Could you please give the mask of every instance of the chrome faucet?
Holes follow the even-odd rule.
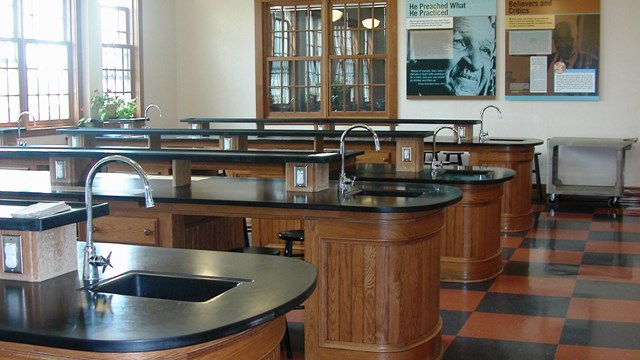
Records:
[[[499,117],[501,119],[502,119],[502,115],[501,111],[497,106],[493,105],[489,105],[487,106],[481,110],[480,119],[481,120],[480,124],[481,126],[479,136],[479,140],[480,142],[484,142],[488,139],[489,135],[487,131],[486,133],[483,128],[484,114],[487,109],[492,108],[498,111]]]
[[[103,267],[103,273],[107,266],[111,266],[110,260],[111,254],[106,258],[96,254],[96,249],[93,243],[93,227],[92,202],[92,191],[93,181],[98,170],[103,164],[115,161],[122,162],[132,167],[141,179],[144,185],[145,203],[147,208],[155,206],[147,175],[138,163],[127,157],[119,155],[111,155],[103,158],[96,162],[90,170],[87,176],[85,186],[86,226],[86,240],[83,263],[83,280],[90,281],[94,281],[99,279],[98,267]]]
[[[439,132],[444,129],[449,129],[453,131],[455,133],[458,140],[458,144],[461,144],[461,139],[457,130],[452,126],[445,126],[438,128],[434,133],[432,137],[433,137],[432,150],[432,155],[431,166],[432,170],[436,169],[442,165],[442,162],[438,161],[436,158],[436,137]]]
[[[159,113],[159,117],[162,117],[162,111],[158,105],[152,103],[148,105],[147,105],[144,110],[144,119],[145,117],[146,121],[149,121],[148,113],[149,109],[153,107],[157,109]]]
[[[36,122],[35,116],[28,111],[22,111],[18,116],[17,122],[17,126],[18,134],[16,140],[16,146],[21,147],[28,145],[25,139],[24,141],[21,137],[21,129],[20,122],[22,118],[23,115],[27,115],[31,117],[35,124]],[[27,127],[28,119],[26,124],[25,122],[25,130]]]
[[[355,177],[351,178],[347,177],[345,171],[345,145],[345,139],[348,133],[352,130],[356,128],[363,128],[367,130],[371,133],[374,140],[375,148],[376,151],[380,151],[380,143],[379,138],[377,134],[372,128],[367,125],[363,124],[354,124],[344,131],[341,136],[340,141],[341,167],[341,171],[339,177],[339,189],[340,193],[344,193],[348,191],[350,187],[354,186],[355,181]]]

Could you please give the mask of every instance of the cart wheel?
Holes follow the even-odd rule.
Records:
[[[547,203],[550,204],[555,204],[557,202],[558,198],[556,194],[554,193],[547,195]]]
[[[611,207],[615,207],[619,206],[619,197],[610,197],[608,200],[608,206]]]

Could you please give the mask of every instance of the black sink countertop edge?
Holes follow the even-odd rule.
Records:
[[[298,192],[286,191],[285,179],[270,179],[209,177],[193,181],[190,185],[174,187],[170,178],[152,178],[150,182],[156,204],[190,204],[247,206],[335,211],[346,211],[396,213],[416,212],[437,209],[453,204],[462,198],[462,191],[450,185],[391,182],[374,182],[356,181],[356,188],[395,192],[420,193],[420,196],[378,196],[340,195],[337,189],[338,181],[330,180],[328,189],[316,192]],[[20,176],[25,180],[13,182],[6,180],[0,194],[0,198],[21,196],[42,199],[66,199],[80,201],[84,195],[83,187],[54,188],[49,183],[49,173],[45,171],[20,171]],[[134,174],[98,173],[95,179],[93,196],[96,201],[136,201],[145,204],[140,181]],[[0,170],[0,180],[15,178],[9,176],[17,170]]]
[[[163,350],[202,343],[238,333],[262,324],[285,314],[306,299],[315,290],[317,271],[310,263],[283,257],[199,250],[169,249],[130,245],[97,243],[98,254],[112,252],[113,268],[109,268],[101,276],[102,281],[131,270],[142,269],[146,271],[240,279],[245,280],[242,284],[207,302],[188,302],[89,292],[80,278],[79,272],[73,272],[39,283],[0,280],[0,290],[9,298],[14,300],[2,308],[4,313],[0,319],[0,340],[43,346],[95,352],[133,352]],[[81,266],[84,243],[78,242],[78,266]]]
[[[394,165],[374,164],[357,164],[351,172],[358,179],[365,181],[394,182],[419,183],[426,184],[448,184],[452,185],[463,184],[487,184],[502,183],[511,180],[515,175],[515,171],[507,168],[491,167],[469,166],[448,165],[438,168],[433,172],[429,166],[425,165],[425,169],[418,172],[397,172]],[[332,177],[337,178],[337,173],[332,171]],[[350,173],[348,168],[346,173]]]

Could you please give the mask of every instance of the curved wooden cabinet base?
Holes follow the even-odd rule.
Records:
[[[286,323],[286,317],[282,316],[270,322],[247,331],[220,339],[196,345],[159,351],[128,353],[107,353],[78,351],[8,342],[0,342],[0,351],[2,358],[41,359],[45,358],[66,359],[95,359],[99,360],[108,359],[166,359],[170,358],[181,359],[218,359],[281,360],[280,342],[284,334]]]
[[[426,212],[393,214],[340,213],[341,219],[305,219],[305,259],[318,267],[318,284],[315,292],[307,301],[305,312],[305,354],[311,359],[422,359],[437,359],[441,357],[441,321],[439,315],[439,253],[441,230],[444,220],[444,210]]]
[[[502,201],[501,231],[506,232],[516,232],[525,231],[531,228],[533,224],[533,215],[531,203],[532,193],[532,185],[531,181],[532,165],[535,150],[535,146],[494,146],[471,145],[463,144],[438,144],[438,150],[470,151],[469,166],[480,166],[509,168],[516,171],[514,178],[504,184],[504,195]]]
[[[441,257],[441,280],[447,282],[453,282],[470,283],[487,281],[501,274],[503,269],[502,249],[499,249],[495,254],[484,259],[464,259],[452,257]]]
[[[503,265],[501,257],[501,215],[503,188],[503,183],[493,184],[455,185],[463,191],[463,197],[461,201],[445,209],[445,227],[441,241],[440,255],[441,269],[441,280],[457,282],[478,282],[490,279],[501,273]]]

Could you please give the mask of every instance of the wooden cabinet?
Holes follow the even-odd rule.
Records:
[[[159,218],[108,216],[94,219],[94,227],[93,231],[94,241],[107,242],[125,242],[129,244],[144,245],[151,245],[155,246],[159,245],[159,237],[158,233],[159,225]]]

